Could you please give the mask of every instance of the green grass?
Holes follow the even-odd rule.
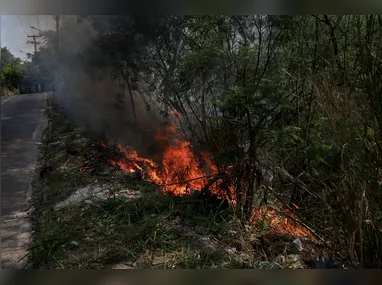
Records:
[[[42,179],[36,176],[36,185],[34,193],[34,210],[32,220],[35,231],[29,253],[29,263],[32,268],[96,269],[103,268],[122,262],[135,263],[135,268],[173,268],[196,269],[219,268],[242,268],[242,262],[239,257],[227,253],[225,249],[233,247],[251,254],[251,245],[246,242],[245,231],[242,224],[235,221],[229,212],[209,207],[204,203],[179,199],[179,197],[165,197],[157,185],[138,180],[126,175],[112,176],[92,174],[79,171],[80,165],[87,148],[87,140],[82,140],[78,131],[71,127],[63,116],[58,114],[53,105],[53,109],[48,111],[47,116],[52,124],[51,132],[45,131],[39,162],[41,166],[53,166],[54,171],[47,173]],[[139,198],[130,201],[113,198],[102,201],[85,202],[56,210],[54,206],[68,197],[79,188],[95,182],[96,179],[100,185],[105,184],[112,188],[120,184],[123,188],[138,191],[143,195]],[[65,171],[60,167],[66,163],[70,166]],[[232,229],[237,231],[236,235],[227,234]],[[155,261],[163,257],[162,263]],[[212,246],[210,240],[216,241]],[[210,241],[205,243],[206,236]]]
[[[208,268],[219,260],[224,261],[223,254],[219,251],[212,252],[203,248],[200,243],[192,236],[184,236],[171,227],[171,222],[177,218],[186,219],[188,227],[192,229],[197,226],[204,230],[198,234],[205,234],[210,227],[217,229],[212,219],[202,218],[203,213],[194,212],[194,216],[190,217],[188,210],[180,205],[174,206],[170,199],[153,194],[129,202],[117,199],[111,199],[91,204],[85,203],[56,211],[52,210],[43,215],[39,236],[35,241],[30,252],[30,260],[34,268],[93,268],[93,266],[103,267],[107,265],[124,261],[135,261],[147,251],[169,253],[183,251],[183,256],[177,264],[178,268]],[[86,261],[77,260],[77,257],[86,254]],[[150,265],[143,263],[138,266],[145,268]],[[200,255],[200,258],[193,258]]]

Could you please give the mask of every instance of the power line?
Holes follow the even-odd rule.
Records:
[[[36,14],[37,22],[38,29],[40,29],[39,16],[37,15]]]
[[[33,30],[31,28],[31,24],[29,19],[29,15],[26,15],[28,23],[29,23],[29,27],[30,27],[32,34],[33,32]]]
[[[30,28],[32,32],[32,35],[30,36],[26,36],[29,38],[33,38],[33,41],[29,41],[26,43],[31,44],[35,45],[34,46],[34,51],[37,52],[37,44],[39,44],[42,42],[38,42],[37,43],[36,38],[40,38],[43,36],[41,35],[42,31],[40,29],[39,20],[38,15],[36,15],[37,19],[38,28],[33,27],[30,23],[28,15],[27,14],[28,23],[30,24]],[[34,30],[37,30],[39,33],[39,35],[34,34]]]
[[[20,17],[19,19],[19,15],[16,15],[19,22],[26,36],[27,36],[27,34],[24,27],[21,22]]]
[[[28,43],[23,43],[25,44],[20,44],[15,46],[9,47],[7,47],[8,50],[12,49],[19,48],[22,46],[28,45]]]

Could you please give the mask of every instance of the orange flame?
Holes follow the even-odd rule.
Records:
[[[180,195],[184,195],[188,194],[190,189],[196,190],[200,190],[208,183],[206,178],[210,173],[202,172],[200,163],[191,150],[192,147],[190,142],[185,140],[181,134],[176,129],[172,124],[164,131],[158,131],[155,138],[158,143],[162,145],[168,144],[169,140],[173,142],[165,149],[162,157],[161,168],[152,160],[140,157],[135,150],[129,150],[118,144],[117,149],[123,154],[126,159],[118,161],[111,160],[110,163],[115,166],[117,166],[122,170],[128,172],[135,172],[137,169],[143,171],[143,166],[148,176],[148,180],[162,186],[163,190],[166,194]],[[205,162],[212,172],[216,172],[216,168],[207,154],[202,154]],[[102,146],[106,146],[103,142]]]
[[[279,212],[273,209],[267,209],[266,207],[262,207],[257,209],[253,210],[253,214],[251,220],[252,224],[256,224],[260,222],[265,222],[271,231],[284,234],[293,237],[302,237],[314,239],[310,231],[298,223],[294,221],[286,216],[293,217],[293,213],[288,210],[286,210]]]
[[[299,207],[294,203],[290,203],[297,209],[299,209]]]
[[[147,175],[146,179],[151,182],[160,185],[165,194],[180,195],[188,195],[191,190],[200,191],[208,182],[207,176],[218,173],[217,167],[213,162],[210,156],[206,153],[201,153],[202,160],[199,160],[193,155],[191,143],[184,138],[174,125],[170,125],[166,130],[158,131],[155,137],[157,143],[166,147],[159,166],[152,160],[140,157],[135,150],[125,148],[120,145],[116,147],[125,157],[119,161],[110,160],[110,163],[115,166],[126,172],[133,173],[139,170],[143,172]],[[311,233],[305,228],[285,216],[287,214],[293,217],[292,213],[278,213],[274,210],[264,208],[260,208],[253,211],[251,222],[255,224],[261,221],[266,221],[270,229],[274,231],[290,235],[296,235],[306,237],[311,237]],[[222,188],[222,181],[218,180],[208,189],[219,198],[223,198],[229,200],[232,204],[236,204],[236,199],[234,187],[229,187],[230,197],[218,190]],[[201,163],[203,160],[206,170],[202,170]],[[107,145],[101,141],[102,146]]]

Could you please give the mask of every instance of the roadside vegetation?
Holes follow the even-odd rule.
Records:
[[[83,132],[73,127],[70,121],[56,104],[50,104],[47,114],[50,124],[45,132],[41,147],[34,185],[33,205],[35,209],[32,214],[33,232],[33,243],[29,250],[28,264],[33,268],[89,269],[110,268],[124,269],[159,268],[205,269],[212,268],[306,268],[309,261],[315,258],[314,252],[322,251],[322,245],[303,239],[304,250],[298,250],[292,242],[293,236],[284,236],[268,229],[266,225],[261,226],[250,223],[243,223],[228,209],[221,209],[221,203],[212,203],[208,200],[164,195],[159,186],[141,180],[105,163],[102,150],[93,150],[94,138],[84,136]],[[100,200],[95,197],[79,198],[58,208],[59,204],[79,189],[99,185],[104,191]],[[82,171],[84,163],[89,163],[89,157],[97,158],[92,162],[94,171]],[[126,197],[117,195],[127,190],[129,193]],[[273,239],[266,244],[260,237]]]
[[[42,50],[33,55],[29,54],[30,61],[23,61],[19,58],[15,57],[6,47],[1,47],[1,96],[17,95],[21,94],[43,92],[48,91],[52,91],[52,85],[49,83],[52,78],[46,66],[40,61]]]
[[[3,96],[19,94],[21,75],[22,77],[22,63],[20,59],[15,57],[11,54],[7,48],[2,47],[1,50],[1,95]]]
[[[88,123],[89,130],[79,132],[64,116],[65,112],[52,109],[49,114],[52,126],[43,143],[41,163],[49,171],[40,178],[36,190],[36,235],[30,256],[35,267],[64,268],[97,268],[123,262],[134,268],[209,268],[213,267],[232,268],[285,266],[286,259],[299,260],[294,267],[305,267],[305,261],[325,254],[354,268],[380,268],[382,256],[382,130],[382,28],[382,16],[259,16],[178,16],[149,18],[126,16],[84,16],[62,23],[61,39],[63,44],[60,50],[54,48],[57,40],[53,34],[46,34],[46,46],[40,59],[63,86],[60,99],[73,116],[81,115],[81,122]],[[158,163],[167,170],[157,173],[136,163],[144,161],[126,155],[133,163],[127,166],[114,150],[121,149],[115,141],[106,141],[107,132],[121,133],[125,130],[158,129],[157,125],[143,123],[149,111],[161,115],[162,121],[190,144],[182,144],[188,158],[207,152],[210,161],[204,160],[215,172],[196,183],[188,168],[196,164],[189,158],[181,171],[171,163],[183,161],[178,151],[171,161],[169,155],[174,146],[169,142]],[[53,208],[79,189],[94,184],[111,191],[113,198],[76,204],[58,209]],[[70,43],[78,29],[85,22],[93,34],[89,42],[75,49]],[[219,204],[201,196],[191,202],[192,195],[187,195],[190,184],[193,190],[225,198],[231,205],[219,209]],[[121,93],[85,91],[111,77],[116,86],[123,86]],[[114,121],[104,118],[105,126],[100,133],[98,117],[108,108],[122,117]],[[288,247],[297,237],[302,241],[303,251],[290,255]],[[79,70],[95,82],[82,85],[75,70]],[[93,112],[85,112],[86,106],[91,109],[95,101],[101,102]],[[185,186],[175,191],[171,182]],[[77,105],[81,96],[86,105],[82,108]],[[295,233],[289,236],[282,230],[287,228]],[[141,171],[151,179],[138,177]],[[137,198],[126,190],[140,193]]]

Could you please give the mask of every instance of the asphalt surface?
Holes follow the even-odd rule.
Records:
[[[27,94],[29,95],[5,96],[1,96],[1,209],[1,269],[18,269],[24,266],[27,249],[30,241],[31,228],[28,217],[28,209],[30,206],[28,202],[31,192],[31,181],[38,153],[38,145],[43,131],[47,123],[44,114],[46,106],[46,94]]]
[[[12,98],[1,98],[1,196],[1,217],[10,214],[14,211],[20,210],[24,205],[29,184],[31,177],[31,172],[34,168],[37,155],[37,144],[40,138],[41,132],[40,128],[44,121],[44,113],[46,105],[46,94],[29,94],[27,95],[12,96]]]

